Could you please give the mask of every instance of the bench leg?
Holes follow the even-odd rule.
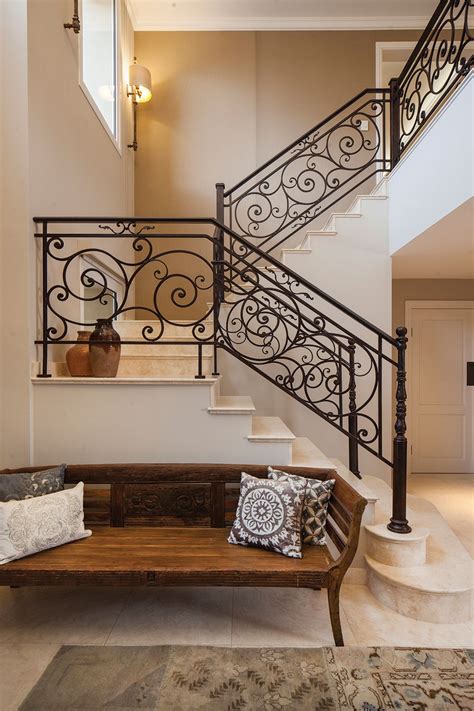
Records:
[[[343,637],[340,619],[339,602],[340,582],[331,578],[328,588],[328,602],[331,624],[334,639],[336,646],[344,646],[344,642]]]

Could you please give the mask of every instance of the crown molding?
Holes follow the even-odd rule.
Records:
[[[176,18],[172,21],[165,19],[161,21],[152,20],[148,21],[139,20],[133,10],[131,2],[127,0],[130,18],[135,31],[306,31],[332,31],[353,30],[357,31],[370,30],[398,30],[423,29],[429,20],[429,16],[355,17],[237,17],[187,18],[181,21]]]

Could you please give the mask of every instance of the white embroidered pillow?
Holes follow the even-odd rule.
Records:
[[[301,558],[301,519],[306,483],[306,479],[294,478],[296,480],[276,481],[261,479],[242,473],[241,478],[240,496],[237,508],[236,517],[228,539],[229,543],[261,547],[294,558]]]
[[[92,535],[92,531],[84,529],[83,497],[84,485],[81,481],[74,488],[34,498],[18,501],[0,502],[0,564],[4,564],[16,559]]]

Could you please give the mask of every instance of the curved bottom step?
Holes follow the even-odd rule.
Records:
[[[384,574],[380,569],[382,565],[377,563],[366,556],[368,567],[368,587],[375,597],[384,605],[404,616],[423,621],[438,623],[456,623],[469,621],[472,617],[472,591],[468,584],[465,589],[453,590],[428,590],[403,584]]]

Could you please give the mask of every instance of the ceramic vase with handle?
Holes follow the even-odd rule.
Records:
[[[121,345],[120,335],[114,330],[111,319],[98,319],[97,324],[89,340],[89,353],[92,372],[94,377],[116,377],[120,361]]]
[[[78,338],[76,344],[69,348],[66,354],[66,361],[69,373],[72,377],[91,377],[92,373],[89,355],[89,339],[92,332],[85,330],[79,330],[77,333]]]

